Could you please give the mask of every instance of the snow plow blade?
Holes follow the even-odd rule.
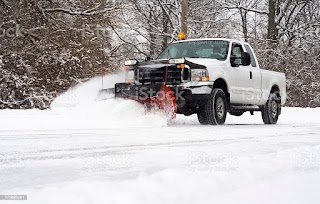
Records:
[[[177,103],[175,98],[175,94],[171,91],[169,87],[164,84],[150,85],[138,85],[132,84],[120,83],[116,84],[114,89],[106,89],[100,90],[96,100],[106,100],[114,98],[120,98],[132,100],[136,101],[144,105],[148,111],[155,110],[160,111],[172,119],[176,118],[177,110]]]
[[[163,83],[160,89],[160,90],[155,98],[151,98],[151,105],[153,105],[162,112],[166,115],[170,117],[171,119],[175,119],[176,118],[177,110],[177,101],[176,101],[174,93],[171,91],[169,87],[164,84]]]
[[[99,101],[111,99],[115,98],[115,89],[113,88],[111,89],[103,89],[99,91],[97,97],[96,96],[96,101]]]

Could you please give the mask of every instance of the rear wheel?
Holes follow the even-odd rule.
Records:
[[[201,109],[198,113],[198,119],[201,124],[206,125],[222,125],[225,123],[227,112],[227,101],[226,96],[223,90],[221,89],[213,89],[213,90],[208,101],[206,102],[205,106],[201,108]]]
[[[267,124],[277,124],[279,116],[281,112],[281,101],[279,95],[278,97],[276,93],[271,93],[267,102],[262,108],[261,113],[262,111],[262,118],[264,123]]]

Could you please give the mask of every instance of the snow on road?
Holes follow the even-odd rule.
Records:
[[[238,118],[229,115],[226,126],[212,127],[200,126],[195,116],[189,117],[180,116],[169,126],[166,118],[156,113],[145,113],[144,108],[135,102],[120,100],[111,100],[100,102],[94,101],[100,82],[98,78],[73,89],[58,98],[54,103],[51,110],[46,111],[32,110],[0,110],[0,195],[28,195],[28,201],[0,201],[0,203],[65,204],[73,203],[82,204],[109,203],[116,204],[121,203],[140,204],[149,203],[156,204],[233,203],[269,203],[301,203],[316,204],[320,202],[320,133],[319,109],[284,108],[278,125],[264,126],[259,112],[252,116],[248,114]],[[116,76],[107,76],[105,86],[110,86],[122,77]]]

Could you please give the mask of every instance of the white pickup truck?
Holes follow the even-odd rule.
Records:
[[[164,50],[157,59],[140,62],[133,60],[126,61],[126,83],[121,83],[116,85],[114,90],[116,97],[128,98],[139,101],[148,98],[156,96],[163,82],[170,88],[175,95],[177,106],[177,113],[187,115],[197,114],[200,123],[204,125],[221,125],[225,123],[227,113],[236,116],[241,116],[244,112],[250,111],[252,115],[255,111],[261,111],[264,124],[276,124],[281,113],[281,106],[285,104],[286,100],[286,79],[284,74],[276,72],[260,69],[258,61],[252,47],[247,43],[231,39],[217,38],[211,38],[209,39],[202,39],[184,40],[173,43]]]

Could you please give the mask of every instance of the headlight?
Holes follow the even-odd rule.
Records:
[[[185,63],[185,59],[183,58],[179,59],[170,59],[169,62],[171,64],[184,64]]]
[[[125,66],[133,66],[137,64],[139,62],[136,60],[127,60],[129,61],[125,61]]]
[[[127,70],[125,73],[125,83],[134,83],[135,79],[134,78],[134,70]]]
[[[208,70],[206,69],[192,69],[191,72],[191,77],[192,81],[208,81],[210,80]]]

